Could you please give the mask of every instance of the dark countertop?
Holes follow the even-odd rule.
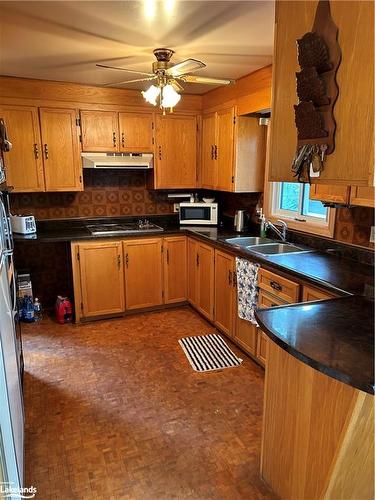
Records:
[[[324,288],[343,297],[319,302],[282,306],[256,312],[258,320],[267,335],[292,355],[311,366],[332,377],[372,394],[374,393],[374,374],[373,302],[364,297],[374,297],[374,268],[370,266],[314,250],[302,253],[263,256],[225,242],[225,239],[240,235],[233,231],[215,227],[199,226],[179,226],[177,217],[163,216],[149,216],[150,220],[163,227],[164,231],[156,233],[119,234],[112,236],[93,236],[87,228],[85,224],[108,222],[108,219],[77,219],[57,221],[38,221],[38,234],[29,236],[15,235],[16,244],[22,242],[50,243],[83,240],[137,238],[185,234],[214,245],[218,248],[249,259],[273,271],[279,271]],[[114,218],[110,222],[120,222],[138,219],[138,217]],[[257,235],[254,231],[246,235],[252,236]]]
[[[263,309],[256,312],[256,317],[260,326],[270,339],[296,358],[323,373],[344,383],[371,394],[375,394],[374,367],[374,323],[373,318],[374,302],[363,297],[354,296],[324,301]]]
[[[322,287],[339,295],[345,295],[349,294],[374,296],[374,272],[373,267],[314,250],[304,253],[269,255],[260,255],[225,242],[225,238],[239,236],[234,231],[216,227],[188,226],[180,226],[176,217],[171,220],[170,216],[152,216],[148,218],[164,228],[164,232],[156,233],[120,234],[113,236],[93,236],[85,225],[94,222],[101,223],[106,219],[76,219],[56,221],[38,221],[38,232],[34,235],[15,235],[16,242],[67,242],[80,240],[137,238],[177,234],[187,234],[203,241],[208,241],[218,247],[239,256],[245,257],[261,264],[269,269],[284,272]],[[111,222],[119,222],[132,219],[138,220],[138,217],[111,218]],[[248,235],[258,235],[251,231]]]

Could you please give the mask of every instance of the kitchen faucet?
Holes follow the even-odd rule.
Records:
[[[281,230],[276,227],[273,223],[266,219],[265,222],[265,228],[271,228],[280,238],[283,242],[286,242],[287,235],[287,231],[288,227],[285,221],[281,220],[277,220],[276,222],[280,225],[281,225]]]

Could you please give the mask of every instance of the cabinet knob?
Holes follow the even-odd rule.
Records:
[[[214,159],[217,160],[218,158],[218,148],[216,144],[214,147]]]
[[[213,144],[211,147],[211,160],[214,160],[215,158],[215,148]]]
[[[127,252],[126,254],[125,262],[126,264],[126,268],[128,268],[129,261],[129,257]]]
[[[116,132],[113,132],[113,146],[116,147]]]
[[[47,160],[49,158],[49,154],[48,145],[46,144],[44,144],[44,151],[45,159]]]
[[[117,261],[118,267],[120,270],[121,266],[121,256],[119,255],[117,257]]]
[[[122,147],[125,147],[125,136],[124,131],[121,136]]]
[[[159,160],[162,160],[162,149],[161,145],[159,145],[158,150]]]
[[[35,159],[39,159],[39,148],[37,143],[36,142],[33,146],[34,150],[34,155]]]

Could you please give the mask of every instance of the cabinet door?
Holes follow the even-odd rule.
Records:
[[[39,125],[38,111],[36,107],[18,106],[2,106],[0,110],[0,116],[3,118],[7,128],[9,138],[13,145],[12,150],[4,155],[7,181],[8,186],[13,186],[13,192],[26,192],[45,191],[43,166]]]
[[[214,297],[214,280],[215,276],[214,269],[215,264],[214,259],[214,248],[198,242],[197,244],[198,250],[198,256],[197,295],[197,307],[200,312],[209,319],[213,321]]]
[[[197,243],[194,239],[188,238],[187,247],[188,255],[187,259],[188,265],[188,277],[187,275],[188,283],[188,300],[192,305],[196,306],[197,302],[197,288],[198,268],[197,270],[199,260]]]
[[[351,186],[350,197],[350,204],[353,205],[360,206],[371,207],[375,208],[375,187],[363,187]]]
[[[197,125],[196,116],[168,115],[166,116],[156,116],[156,147],[155,188],[196,188]]]
[[[119,137],[118,114],[117,112],[107,111],[88,111],[80,111],[81,122],[82,144],[82,150],[92,152],[114,152],[119,151]]]
[[[40,117],[43,155],[46,189],[48,191],[79,191],[83,189],[82,178],[82,164],[80,155],[79,128],[77,125],[77,115],[75,109],[55,108],[40,108]]]
[[[165,293],[164,302],[167,303],[181,302],[186,300],[187,292],[187,264],[186,237],[177,236],[164,238],[164,289]]]
[[[337,124],[334,153],[326,157],[324,169],[320,177],[325,183],[333,184],[339,180],[349,185],[372,185],[374,168],[374,140],[372,131],[374,130],[374,25],[374,2],[337,2],[330,2],[331,16],[338,29],[340,46],[342,54],[351,54],[348,58],[343,57],[337,75],[339,98],[335,104],[334,115]],[[296,41],[312,29],[317,5],[317,1],[276,1],[276,24],[273,69],[271,144],[270,148],[269,181],[295,181],[290,166],[296,150],[296,131],[293,105],[297,103],[295,73],[300,70],[296,55]]]
[[[112,242],[98,243],[79,244],[79,260],[81,284],[82,308],[83,316],[88,317],[118,313],[123,312],[125,307],[124,294],[124,281],[122,251],[121,242]]]
[[[145,114],[139,113],[119,113],[120,146],[120,151],[129,152],[146,152],[153,153],[153,115],[150,113]]]
[[[216,113],[211,113],[213,114],[204,115],[202,119],[202,151],[201,172],[200,179],[202,188],[215,189],[216,185],[217,169],[217,160],[215,160],[216,130]]]
[[[257,357],[261,363],[265,366],[266,365],[267,355],[267,346],[268,338],[264,332],[259,329],[258,328],[257,341]]]
[[[234,187],[233,168],[234,155],[233,157],[234,147],[234,108],[220,111],[217,114],[217,190],[233,191]]]
[[[125,275],[126,309],[133,309],[150,307],[162,304],[163,300],[162,279],[162,242],[161,238],[131,240],[123,242],[124,247]]]
[[[233,256],[217,250],[215,252],[215,296],[214,321],[218,328],[228,335],[233,335],[234,317],[234,299],[235,295],[234,280],[234,258]]]
[[[240,345],[243,348],[252,355],[256,356],[257,352],[257,326],[248,321],[242,319],[237,316],[236,320],[235,339]]]
[[[334,203],[346,204],[350,202],[349,201],[350,187],[343,185],[333,185],[313,184],[310,188],[310,199]]]

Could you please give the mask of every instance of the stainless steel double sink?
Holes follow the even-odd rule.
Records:
[[[234,237],[223,240],[230,244],[259,254],[266,255],[271,255],[293,253],[300,253],[310,251],[288,243],[282,242],[276,242],[272,239],[256,237]]]

